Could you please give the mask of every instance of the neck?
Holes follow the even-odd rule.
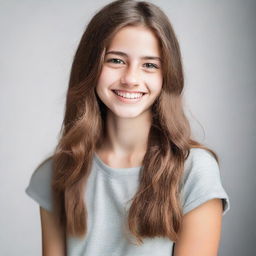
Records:
[[[147,146],[148,138],[149,131],[151,126],[151,119],[152,117],[150,112],[146,112],[142,115],[135,118],[122,118],[115,116],[112,112],[108,111],[106,119],[106,135],[101,146],[99,150],[119,157],[132,157],[135,155],[141,155],[145,154]]]

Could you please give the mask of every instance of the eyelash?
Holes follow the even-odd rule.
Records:
[[[122,63],[118,63],[112,61],[120,61],[124,63],[125,62],[120,59],[114,58],[110,58],[112,59],[108,59],[107,62],[111,62],[116,64],[120,64]],[[146,64],[150,64],[151,66],[152,67],[156,69],[160,69],[159,68],[156,64],[150,63],[144,63]]]

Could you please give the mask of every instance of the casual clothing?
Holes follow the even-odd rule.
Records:
[[[113,256],[135,256],[133,255],[146,256],[150,255],[159,256],[168,256],[172,254],[172,249],[173,243],[170,239],[161,237],[151,238],[145,238],[142,245],[139,246],[131,242],[130,237],[125,228],[126,214],[131,203],[127,201],[132,198],[138,187],[139,178],[139,173],[142,167],[124,168],[113,168],[105,164],[95,152],[93,160],[92,170],[89,176],[85,192],[85,200],[88,213],[87,223],[88,225],[88,232],[83,240],[73,237],[67,237],[67,252],[69,256],[100,256],[104,255]],[[185,160],[184,167],[184,174],[182,178],[181,198],[183,213],[185,214],[207,201],[214,198],[221,198],[223,203],[223,216],[230,208],[230,203],[229,198],[221,183],[221,178],[219,168],[217,163],[213,156],[206,150],[198,148],[191,148],[189,157]],[[45,162],[45,163],[35,170],[31,177],[29,185],[26,189],[26,193],[31,197],[43,208],[49,211],[53,210],[51,190],[52,158]]]

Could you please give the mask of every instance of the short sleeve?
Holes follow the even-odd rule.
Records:
[[[198,148],[191,148],[189,157],[185,160],[183,181],[181,191],[181,197],[183,210],[183,214],[185,214],[209,200],[211,199],[218,198],[222,199],[223,207],[223,211],[222,215],[225,215],[230,208],[230,202],[229,197],[222,184],[221,179],[219,166],[212,154],[204,149]]]
[[[46,160],[33,172],[33,173],[30,179],[29,185],[27,187],[25,191],[27,195],[31,197],[34,200],[43,208],[49,211],[52,211],[52,191],[51,187],[52,169],[52,159],[50,158]]]

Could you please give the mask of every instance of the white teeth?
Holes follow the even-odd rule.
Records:
[[[137,98],[138,98],[142,97],[143,93],[126,93],[115,90],[114,92],[118,95],[123,97],[126,98],[132,99]]]

